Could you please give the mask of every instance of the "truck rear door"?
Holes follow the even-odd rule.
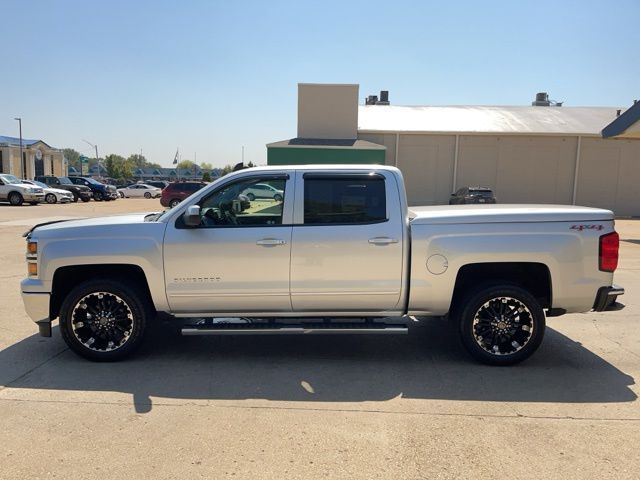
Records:
[[[404,227],[396,184],[387,185],[387,172],[332,173],[298,171],[296,179],[296,193],[291,258],[291,303],[294,311],[341,312],[369,312],[392,311],[398,308],[402,289],[403,241]]]

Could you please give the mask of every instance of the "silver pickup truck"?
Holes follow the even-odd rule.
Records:
[[[527,358],[540,346],[545,330],[545,316],[623,308],[616,298],[625,291],[612,283],[618,260],[618,240],[611,211],[583,207],[536,205],[481,205],[408,207],[401,172],[392,166],[321,166],[248,168],[225,176],[163,213],[125,215],[36,225],[26,233],[28,276],[20,285],[27,313],[39,326],[41,335],[51,336],[51,320],[58,318],[62,336],[72,350],[93,361],[118,360],[134,352],[158,317],[180,323],[184,335],[274,334],[403,334],[417,317],[444,317],[457,324],[463,345],[478,361],[499,365],[513,364]]]

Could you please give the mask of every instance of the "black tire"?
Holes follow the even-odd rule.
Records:
[[[20,206],[22,205],[24,201],[23,197],[20,193],[16,192],[11,192],[8,197],[9,203],[13,206]]]
[[[60,309],[59,324],[63,339],[72,351],[81,356],[92,361],[105,362],[118,361],[132,354],[140,345],[144,338],[149,324],[153,317],[153,310],[145,293],[129,284],[118,280],[90,280],[75,287],[66,297]],[[104,316],[100,314],[106,312]]]
[[[152,196],[150,192],[146,192],[145,191],[144,196],[146,199],[150,199]]]
[[[90,197],[83,197],[81,198],[82,202],[86,203],[90,201]]]
[[[178,199],[172,199],[169,203],[169,207],[172,208],[173,208],[179,204],[180,202],[180,200]]]
[[[246,195],[249,200],[250,201],[254,201],[255,199],[255,195],[253,193],[249,193]]]
[[[281,202],[283,199],[282,195],[278,194],[275,194],[274,196],[274,200],[278,202]]]
[[[45,198],[46,203],[50,204],[54,204],[57,202],[57,198],[55,194],[50,193],[46,195]]]
[[[29,204],[33,206],[38,205],[39,202],[29,202]]]
[[[76,203],[77,203],[79,199],[79,195],[75,192],[72,192],[73,196],[73,202]]]
[[[103,196],[101,192],[95,192],[93,196],[94,200],[97,201],[101,201],[103,200]]]
[[[119,197],[121,198],[125,198],[125,196],[123,192],[118,192]]]
[[[461,341],[468,352],[477,360],[486,364],[503,366],[516,364],[530,357],[538,348],[543,340],[545,329],[545,316],[542,306],[528,291],[516,285],[505,283],[484,284],[468,292],[461,300],[459,310],[452,315],[454,320],[458,322]]]

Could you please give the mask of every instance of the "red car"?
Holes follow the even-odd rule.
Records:
[[[165,187],[162,191],[160,202],[162,206],[172,208],[174,207],[183,200],[202,188],[208,184],[201,182],[174,182]]]

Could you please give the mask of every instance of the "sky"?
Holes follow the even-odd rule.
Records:
[[[244,145],[246,162],[266,164],[266,144],[297,136],[297,83],[359,83],[361,104],[367,95],[389,90],[392,105],[529,105],[536,92],[544,91],[567,106],[604,106],[627,107],[640,97],[640,63],[638,59],[640,0],[598,1],[345,1],[130,1],[0,0],[0,135],[18,136],[17,116],[23,119],[23,137],[40,139],[57,148],[73,148],[91,157],[95,154],[85,140],[98,145],[100,157],[112,153],[126,156],[141,152],[151,161],[169,167],[178,147],[181,158],[221,165],[239,163]]]

